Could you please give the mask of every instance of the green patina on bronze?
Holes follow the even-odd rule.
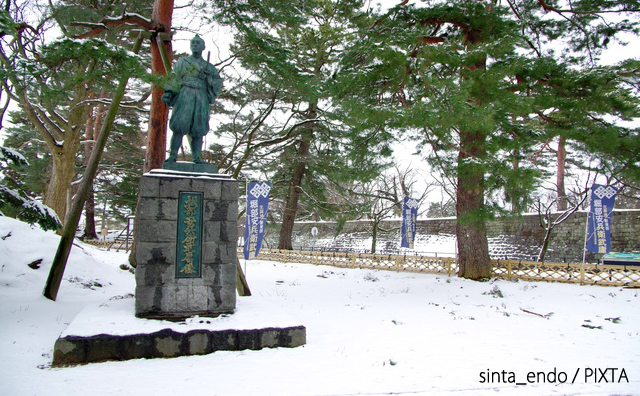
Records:
[[[201,277],[202,242],[202,215],[203,193],[199,192],[180,192],[179,196],[177,254],[176,278],[197,278]]]
[[[209,130],[210,106],[215,103],[216,98],[222,86],[222,80],[215,66],[209,62],[209,58],[203,59],[202,54],[205,47],[205,41],[197,35],[190,42],[192,55],[178,59],[171,73],[169,81],[164,88],[165,92],[162,96],[162,100],[169,106],[173,108],[169,124],[172,134],[170,142],[170,155],[164,162],[171,163],[177,161],[178,152],[182,144],[183,136],[189,135],[192,154],[192,162],[199,164],[206,162],[201,158],[203,139]]]

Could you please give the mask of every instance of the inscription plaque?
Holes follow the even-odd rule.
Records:
[[[178,225],[176,274],[176,278],[197,278],[201,277],[202,235],[202,214],[203,192],[179,192]]]

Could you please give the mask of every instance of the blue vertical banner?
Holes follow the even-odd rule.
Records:
[[[249,182],[247,186],[247,202],[244,242],[244,255],[245,259],[252,259],[257,257],[262,243],[265,230],[268,206],[271,187],[271,182]]]
[[[599,253],[609,253],[611,246],[610,226],[615,199],[618,189],[612,186],[595,184],[591,187],[591,202],[588,222],[586,244],[586,250]]]
[[[404,201],[402,219],[402,228],[401,235],[402,233],[401,247],[413,249],[417,225],[416,221],[418,208],[419,204],[418,200],[408,197],[404,197]]]

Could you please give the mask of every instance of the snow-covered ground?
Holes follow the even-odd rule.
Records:
[[[126,254],[102,251],[79,243],[73,248],[57,301],[52,303],[41,294],[59,238],[55,235],[3,217],[0,224],[0,395],[419,395],[640,395],[640,289],[629,289],[497,280],[483,283],[437,275],[346,269],[321,266],[255,261],[247,262],[247,277],[254,296],[249,298],[270,305],[307,326],[307,343],[304,347],[216,353],[204,356],[99,363],[65,368],[50,368],[53,343],[84,307],[121,299],[134,292],[134,276],[119,267],[127,262]]]

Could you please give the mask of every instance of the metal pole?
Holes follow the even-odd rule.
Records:
[[[247,230],[247,217],[249,213],[249,196],[248,198],[249,193],[248,189],[250,180],[249,182],[248,178],[245,182],[246,186],[245,185],[246,204],[245,202],[246,207],[245,212],[245,235],[248,235]],[[244,271],[246,277],[247,265],[247,260],[245,255],[244,264]],[[245,238],[244,241],[245,247],[247,243],[247,238]]]
[[[592,197],[590,195],[589,204],[589,208],[586,215],[585,234],[585,238],[583,248],[583,264],[586,263],[587,242],[588,238],[588,229],[589,221],[591,213],[591,201]]]

